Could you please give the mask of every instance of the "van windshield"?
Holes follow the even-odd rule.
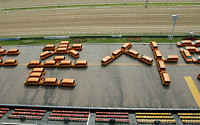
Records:
[[[192,59],[192,57],[191,56],[187,56],[187,59]]]

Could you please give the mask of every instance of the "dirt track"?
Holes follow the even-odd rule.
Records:
[[[0,0],[1,4],[0,3],[0,8],[10,8],[23,7],[27,7],[44,6],[50,6],[67,5],[72,5],[89,4],[102,4],[125,3],[137,3],[135,2],[145,3],[145,0],[83,0],[51,0],[52,1],[46,0]],[[200,2],[199,0],[150,0],[150,2],[148,3],[157,2],[161,3],[184,2]]]
[[[171,15],[178,14],[179,16],[175,29],[175,33],[185,33],[188,31],[192,30],[196,33],[200,33],[200,6],[180,6],[178,7],[151,7],[147,8],[141,7],[109,7],[77,8],[66,8],[62,9],[40,10],[22,11],[0,12],[0,36],[17,36],[40,35],[66,35],[89,34],[124,34],[147,33],[165,33],[169,34],[172,28],[172,24]]]

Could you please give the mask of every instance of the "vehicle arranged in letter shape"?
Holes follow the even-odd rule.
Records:
[[[46,85],[57,86],[58,84],[58,82],[56,78],[46,78],[41,81],[41,85]]]
[[[7,51],[7,55],[19,55],[20,53],[21,52],[17,49],[11,49]]]
[[[18,61],[15,59],[9,59],[3,62],[5,63],[2,65],[7,66],[17,66],[18,65]]]
[[[72,45],[71,49],[78,50],[82,50],[82,44],[72,44]]]
[[[192,57],[188,50],[184,50],[182,51],[181,52],[181,53],[183,57],[187,63],[191,63],[192,61]]]
[[[68,54],[76,58],[77,58],[81,55],[78,54],[80,53],[75,50],[70,50],[69,49]]]
[[[152,65],[153,59],[152,58],[145,55],[139,55],[138,58],[139,60],[147,64]]]
[[[158,46],[156,42],[154,41],[150,41],[150,45],[153,51],[154,50],[158,50]]]
[[[43,51],[53,51],[58,48],[53,44],[47,44],[49,45],[45,45],[43,49]]]
[[[4,49],[0,49],[0,55],[6,55],[7,53],[8,52]]]
[[[44,59],[53,55],[55,53],[52,51],[46,51],[42,53],[41,52],[40,57],[42,59]]]
[[[125,49],[125,54],[129,55],[135,58],[138,58],[139,54],[140,53],[132,49],[127,49],[126,51]]]
[[[51,59],[57,62],[55,63],[61,62],[59,61],[65,60],[65,56],[56,56]]]
[[[58,86],[69,86],[74,87],[76,84],[74,79],[61,79],[60,81],[59,79]]]
[[[48,60],[42,63],[42,67],[56,67],[57,66],[56,61],[52,60]]]
[[[161,72],[160,74],[163,85],[168,85],[166,86],[170,85],[171,81],[168,73],[164,72]]]
[[[101,60],[101,65],[107,65],[114,60],[114,58],[111,54],[110,56],[107,56],[102,59]]]
[[[113,52],[112,53],[113,57],[116,58],[123,54],[123,51],[120,49],[118,49]]]
[[[85,60],[78,60],[72,63],[72,67],[83,68],[87,68],[87,61]]]
[[[132,46],[132,44],[130,43],[125,43],[124,46],[123,44],[121,48],[124,53],[126,51],[124,50],[131,48]]]
[[[166,63],[168,63],[172,62],[177,63],[178,61],[178,56],[176,55],[170,55],[162,57],[162,60]]]
[[[178,42],[177,41],[177,46],[180,47],[187,46],[191,46],[192,45],[192,41],[190,40],[183,40]]]
[[[33,60],[35,61],[30,61],[27,65],[27,67],[41,67],[42,65],[40,60]]]
[[[30,70],[29,73],[37,72],[38,73],[42,73],[44,75],[46,73],[44,68],[34,68]]]
[[[27,78],[24,82],[25,85],[40,85],[40,78]]]
[[[68,60],[62,60],[61,62],[57,63],[57,67],[63,68],[67,68],[72,67],[72,61]]]
[[[41,73],[37,72],[33,72],[33,73],[28,74],[27,78],[37,78],[41,79],[45,76]]]

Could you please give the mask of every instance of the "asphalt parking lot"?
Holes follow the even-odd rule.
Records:
[[[179,62],[176,64],[167,64],[166,67],[171,79],[171,85],[168,87],[163,86],[155,63],[155,58],[152,66],[145,65],[139,61],[124,54],[112,62],[111,65],[105,66],[100,66],[100,60],[104,57],[110,54],[115,50],[121,47],[122,44],[83,44],[83,49],[80,53],[80,58],[76,59],[69,55],[65,55],[67,60],[88,60],[88,68],[46,68],[46,73],[45,77],[57,78],[59,80],[63,78],[73,78],[76,80],[77,84],[75,88],[68,88],[44,86],[24,86],[24,81],[31,68],[27,68],[25,64],[32,60],[40,60],[39,56],[42,51],[43,46],[2,46],[2,48],[7,50],[13,48],[18,48],[21,53],[17,56],[4,56],[2,60],[11,59],[18,59],[19,65],[15,67],[0,67],[0,104],[18,104],[41,105],[68,106],[98,107],[123,107],[146,108],[196,108],[198,107],[192,94],[183,76],[191,76],[199,91],[200,91],[200,81],[196,78],[199,73],[199,67],[200,65],[186,64],[181,55],[179,49],[176,45],[159,45],[159,49],[163,56],[175,54],[179,56]],[[142,54],[147,55],[154,58],[150,45],[137,44],[133,44],[132,48]],[[50,57],[45,60],[49,60],[52,58]]]

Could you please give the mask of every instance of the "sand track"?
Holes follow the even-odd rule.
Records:
[[[179,16],[175,29],[175,33],[185,33],[191,30],[196,33],[200,33],[200,6],[180,6],[178,7],[151,7],[147,8],[141,7],[108,7],[76,8],[66,8],[60,9],[42,10],[20,11],[0,12],[0,36],[18,36],[41,35],[66,35],[89,34],[122,34],[155,33],[164,33],[169,34],[172,28],[172,24],[171,15],[178,14]]]

